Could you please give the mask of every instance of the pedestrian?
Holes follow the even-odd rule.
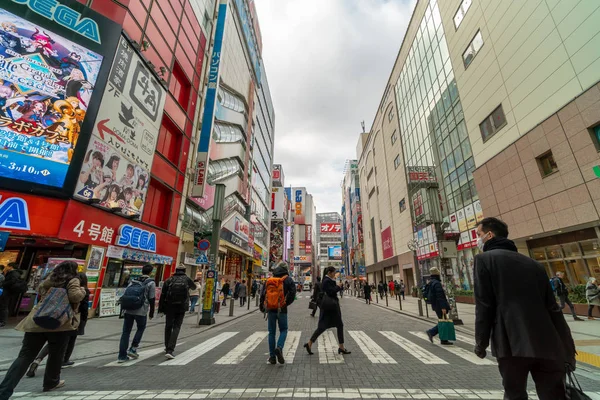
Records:
[[[27,291],[27,284],[21,277],[20,273],[17,269],[18,265],[17,263],[11,262],[4,267],[3,273],[4,281],[2,285],[3,292],[0,298],[0,328],[4,327],[8,320],[9,315],[13,313],[19,296],[23,294]]]
[[[189,313],[192,314],[195,312],[195,307],[197,303],[200,296],[201,290],[201,285],[198,279],[194,279],[195,289],[191,289],[189,292],[190,302],[190,309]]]
[[[257,292],[258,286],[257,280],[255,278],[252,282],[251,293],[252,298],[254,299]]]
[[[279,363],[284,364],[283,350],[288,332],[288,312],[287,308],[294,302],[296,294],[296,286],[293,280],[289,275],[288,266],[286,262],[280,261],[273,270],[272,277],[269,278],[263,287],[260,298],[260,309],[263,313],[267,313],[269,357],[267,363],[274,364]],[[279,337],[276,344],[276,333],[277,325],[279,328]]]
[[[239,298],[239,294],[240,282],[236,280],[234,280],[234,286],[233,295],[233,299],[236,300]]]
[[[366,304],[371,304],[371,288],[369,285],[365,285],[364,288],[364,294],[366,302]]]
[[[165,346],[165,357],[169,359],[175,358],[174,353],[178,337],[184,318],[186,312],[189,308],[189,290],[195,289],[196,285],[186,274],[186,266],[180,265],[175,269],[175,274],[165,281],[159,301],[159,313],[164,313],[166,318],[164,338]]]
[[[379,297],[382,298],[384,297],[384,291],[385,285],[381,280],[378,285],[378,287]]]
[[[508,226],[501,220],[494,218],[485,218],[477,225],[478,246],[482,252],[474,257],[474,290],[476,307],[475,336],[476,344],[473,352],[480,358],[486,358],[486,349],[491,342],[492,354],[496,357],[505,392],[504,400],[527,400],[527,379],[531,372],[539,400],[566,400],[565,385],[566,370],[565,364],[574,370],[575,364],[575,347],[570,330],[561,311],[555,301],[544,267],[534,260],[518,252],[514,243],[508,239]]]
[[[426,287],[424,295],[439,319],[446,319],[446,315],[450,308],[445,292],[441,283],[441,277],[439,269],[433,266],[430,270],[430,280]],[[426,331],[429,339],[433,344],[433,339],[438,333],[438,327],[437,323],[434,327]],[[452,345],[453,343],[447,340],[441,340],[441,345]]]
[[[403,280],[401,280],[399,285],[400,291],[401,297],[402,295],[402,300],[405,300],[405,290],[406,288],[404,283]]]
[[[88,317],[90,292],[88,288],[88,282],[87,275],[82,272],[78,273],[78,278],[81,286],[86,292],[85,296],[79,304],[80,322],[76,331],[71,332],[63,359],[62,368],[73,366],[75,363],[70,359],[73,352],[77,336],[84,335]],[[28,377],[34,377],[37,369],[43,360],[49,353],[49,344],[47,343],[38,354],[34,362],[30,365],[26,375]]]
[[[388,285],[391,298],[392,297],[394,297],[395,284],[394,281],[390,280]]]
[[[229,280],[226,280],[225,283],[221,289],[221,293],[224,296],[222,304],[224,306],[226,306],[227,297],[228,297],[230,291],[230,287]]]
[[[600,289],[598,286],[597,279],[594,277],[590,277],[586,286],[586,298],[588,302],[588,320],[596,320],[593,316],[593,309],[595,305],[600,311]]]
[[[25,332],[21,349],[17,358],[9,368],[0,386],[0,400],[6,400],[10,398],[19,382],[46,342],[49,344],[49,353],[43,381],[43,391],[47,392],[64,386],[66,381],[60,379],[61,366],[68,341],[71,333],[77,329],[80,321],[79,304],[84,298],[86,294],[77,277],[78,264],[73,261],[64,261],[57,265],[47,278],[41,283],[38,289],[40,301],[28,315],[28,316],[17,325],[16,329]],[[72,317],[55,329],[44,328],[34,323],[34,316],[48,295],[56,292],[53,288],[65,289],[72,311]],[[54,322],[59,322],[55,318]]]
[[[575,321],[583,321],[583,319],[579,318],[576,313],[574,306],[569,298],[569,290],[565,284],[563,280],[564,276],[564,272],[558,271],[555,277],[551,279],[553,289],[556,297],[558,297],[560,304],[561,311],[565,306],[566,303],[568,305],[571,311],[573,317]]]
[[[323,293],[321,289],[322,285],[321,284],[321,277],[317,275],[316,280],[316,281],[313,287],[313,293],[311,297],[311,301],[315,303],[316,307],[312,310],[311,317],[314,317],[319,306],[320,302],[322,299]]]
[[[155,311],[155,306],[156,286],[155,282],[150,276],[154,268],[151,264],[147,264],[142,267],[142,275],[131,280],[123,295],[120,300],[120,305],[124,309],[123,328],[119,346],[118,363],[122,363],[128,361],[132,358],[136,359],[139,357],[137,350],[141,342],[147,323],[148,318],[153,319]],[[136,332],[130,347],[129,341],[134,322],[136,325]]]
[[[246,302],[247,292],[246,281],[244,280],[242,280],[242,282],[239,286],[238,291],[238,295],[240,302],[240,307],[242,307],[244,306]]]
[[[309,341],[304,346],[309,355],[313,355],[312,346],[319,336],[328,329],[333,327],[337,328],[338,346],[338,354],[348,354],[352,353],[345,348],[344,343],[343,322],[337,293],[343,291],[343,285],[337,285],[335,281],[336,269],[333,267],[327,267],[325,276],[322,283],[323,299],[321,303],[321,310],[317,329],[313,333]]]

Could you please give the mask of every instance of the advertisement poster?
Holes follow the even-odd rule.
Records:
[[[472,204],[471,204],[465,207],[465,215],[467,223],[467,229],[475,228],[476,224],[476,220],[474,208]]]
[[[340,223],[321,223],[320,227],[321,233],[340,233],[341,231],[341,227]]]
[[[284,196],[284,192],[283,188],[273,187],[271,195],[271,218],[277,220],[283,219],[285,206],[284,205],[285,201]]]
[[[102,56],[47,29],[19,17],[0,8],[0,176],[27,182],[62,188],[80,135],[81,130],[103,61]]]
[[[342,258],[342,251],[341,246],[328,246],[328,259],[331,260],[341,260]]]
[[[75,196],[86,200],[95,199],[101,207],[132,216],[141,214],[144,206],[151,168],[163,114],[166,91],[135,52],[127,40],[121,36],[117,53],[110,73],[108,82],[84,160],[76,185]]]
[[[468,230],[467,226],[467,222],[465,213],[465,209],[461,209],[457,211],[457,220],[460,233],[461,232]]]
[[[478,200],[473,203],[475,214],[477,222],[480,222],[482,219],[483,221],[484,216],[480,200]]]
[[[101,267],[103,263],[104,255],[106,248],[100,247],[92,246],[87,263],[87,271],[98,271]]]

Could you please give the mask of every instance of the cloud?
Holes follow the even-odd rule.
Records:
[[[318,212],[340,211],[342,202],[341,189],[345,160],[356,158],[356,148],[362,120],[370,127],[407,27],[416,0],[255,0],[263,41],[263,58],[276,113],[275,144],[275,162],[283,165],[287,185],[305,187],[314,197]]]

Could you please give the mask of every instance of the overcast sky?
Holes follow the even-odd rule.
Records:
[[[286,185],[305,187],[314,197],[318,212],[341,211],[341,185],[345,160],[357,158],[356,148],[361,127],[360,122],[364,120],[368,132],[371,125],[400,46],[416,0],[255,0],[263,41],[263,57],[276,113],[275,144],[275,162],[283,165]]]

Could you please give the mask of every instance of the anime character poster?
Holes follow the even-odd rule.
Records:
[[[102,56],[51,31],[19,17],[0,8],[0,176],[59,188],[63,186],[81,131],[82,126],[103,60]]]
[[[283,260],[284,246],[284,226],[283,221],[271,221],[270,248],[270,265],[274,265],[279,261]]]

